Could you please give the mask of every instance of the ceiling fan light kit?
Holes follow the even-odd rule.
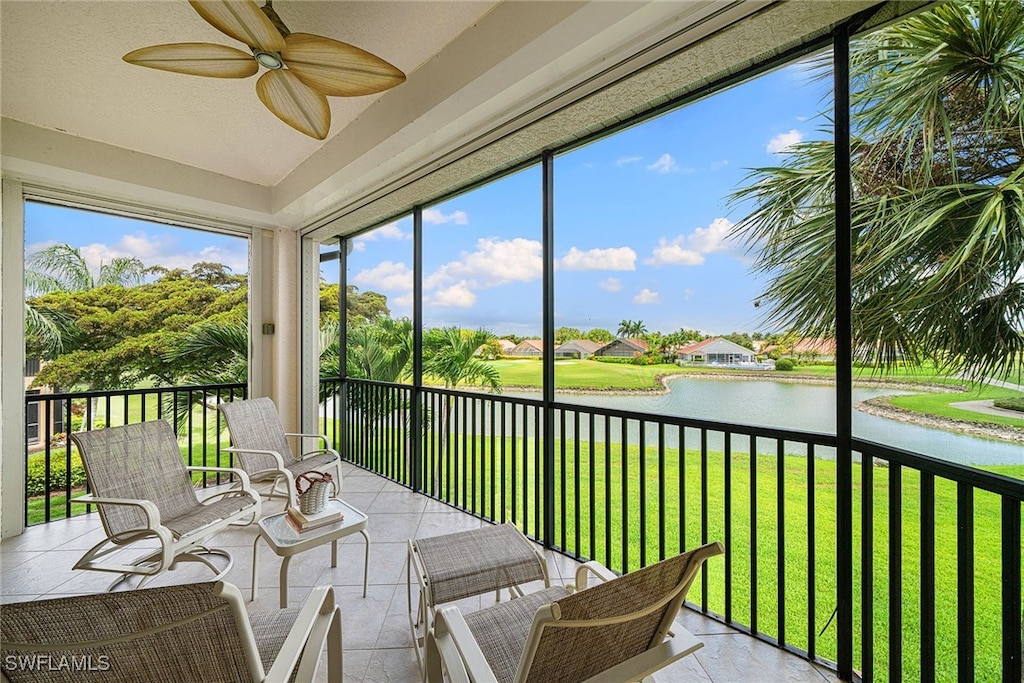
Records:
[[[274,10],[270,0],[261,8],[251,0],[189,0],[190,4],[201,17],[224,34],[245,44],[252,53],[247,53],[229,46],[210,43],[180,43],[151,46],[132,51],[122,57],[127,63],[170,72],[221,78],[245,78],[255,75],[261,66],[268,70],[256,82],[257,95],[266,108],[285,123],[308,136],[321,140],[326,138],[330,128],[330,110],[327,96],[353,97],[377,93],[399,85],[407,78],[401,70],[379,57],[357,47],[326,37],[304,33],[291,33]]]

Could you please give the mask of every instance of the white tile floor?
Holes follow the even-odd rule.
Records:
[[[345,682],[419,681],[419,674],[408,625],[405,568],[407,540],[478,527],[483,522],[365,471],[346,465],[342,498],[368,514],[371,543],[369,585],[366,598],[362,598],[363,538],[356,534],[340,541],[338,567],[331,569],[329,545],[293,557],[289,572],[289,606],[297,606],[314,585],[333,584],[342,609]],[[0,542],[0,599],[4,603],[103,591],[110,582],[110,575],[70,569],[83,552],[103,537],[96,513],[29,528],[23,535]],[[658,681],[835,681],[835,674],[684,608],[679,620],[704,642],[704,648],[658,674]],[[226,579],[240,587],[247,598],[251,587],[253,526],[219,533],[213,545],[231,550],[235,562]],[[251,609],[277,609],[279,558],[262,545],[259,554],[259,591]],[[150,583],[155,586],[209,578],[209,573],[194,565],[185,565]],[[576,563],[567,557],[547,552],[552,582],[571,583]],[[463,609],[477,609],[494,601],[491,595],[459,602]]]

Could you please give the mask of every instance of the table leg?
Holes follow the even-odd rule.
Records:
[[[288,600],[287,596],[288,592],[287,574],[288,568],[290,562],[291,556],[283,556],[280,572],[280,578],[279,599],[280,608],[283,609],[287,607]]]
[[[370,540],[365,530],[361,530],[360,532],[364,538],[365,542],[364,561],[364,583],[363,598],[366,598],[367,591],[368,575],[369,552],[370,546]]]
[[[332,543],[332,554],[331,567],[336,569],[337,565],[337,551],[338,543],[336,538]]]
[[[258,533],[253,544],[252,578],[250,601],[255,601],[258,587],[258,574],[257,570],[258,566],[258,559],[257,555],[258,551],[258,544],[261,537]]]

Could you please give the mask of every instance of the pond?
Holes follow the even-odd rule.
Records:
[[[557,398],[562,402],[663,415],[682,416],[728,423],[760,426],[830,434],[835,432],[836,393],[832,385],[767,381],[678,377],[669,380],[670,392],[661,394],[618,395],[597,393],[585,394],[559,394]],[[855,410],[853,418],[854,434],[859,438],[963,464],[979,465],[1024,464],[1024,448],[1020,444],[984,439],[877,417]],[[913,393],[909,391],[886,388],[854,387],[853,403],[879,396]],[[539,392],[523,393],[505,392],[509,395],[540,398]],[[709,448],[721,448],[722,437],[718,434],[718,442],[709,439]],[[774,444],[764,443],[765,452],[774,452]],[[742,445],[734,441],[734,448]]]

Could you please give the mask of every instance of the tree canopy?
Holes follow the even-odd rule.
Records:
[[[851,172],[853,183],[853,341],[857,358],[886,368],[901,360],[916,362],[931,358],[949,369],[975,375],[1006,375],[1024,352],[1024,173],[1021,161],[1024,154],[1024,5],[1019,0],[946,3],[861,39],[851,45]],[[835,229],[833,143],[818,141],[795,145],[782,165],[755,169],[732,199],[752,202],[754,208],[737,225],[735,234],[747,242],[756,259],[755,269],[768,277],[763,297],[772,327],[801,330],[811,337],[835,335]],[[818,70],[828,68],[830,57],[816,60]]]

